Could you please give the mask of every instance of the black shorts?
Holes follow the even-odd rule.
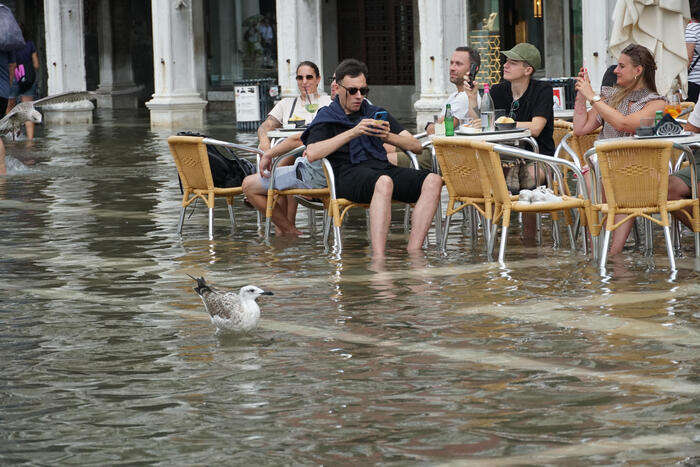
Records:
[[[4,116],[8,103],[8,98],[6,98],[0,97],[0,111],[1,111],[0,115]]]
[[[382,161],[371,159],[358,164],[341,166],[337,172],[336,193],[339,198],[345,198],[358,203],[370,204],[374,191],[376,182],[381,175],[388,175],[393,181],[393,190],[392,199],[408,203],[415,203],[419,198],[423,182],[430,172],[426,170],[418,170],[394,166],[387,161]]]

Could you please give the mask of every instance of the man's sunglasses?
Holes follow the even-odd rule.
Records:
[[[516,112],[518,111],[519,107],[519,102],[518,100],[514,100],[512,103],[509,114],[509,117],[515,120],[516,116]]]
[[[315,76],[313,75],[307,75],[305,76],[301,75],[297,75],[296,78],[297,81],[302,81],[305,77],[307,80],[311,80],[315,79]]]
[[[368,95],[370,91],[369,87],[364,87],[360,88],[354,87],[348,88],[344,86],[340,83],[336,83],[343,88],[351,95],[355,95],[359,91],[363,97]]]

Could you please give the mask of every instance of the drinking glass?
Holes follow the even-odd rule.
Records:
[[[680,101],[677,94],[674,93],[669,97],[668,102],[664,108],[664,113],[669,114],[672,118],[676,118],[680,115],[681,111]]]

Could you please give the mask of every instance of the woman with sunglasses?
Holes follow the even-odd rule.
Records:
[[[657,93],[655,82],[656,64],[650,51],[643,46],[636,44],[630,44],[621,53],[614,73],[617,78],[615,86],[602,86],[601,94],[597,94],[592,87],[586,70],[582,67],[579,73],[575,87],[577,91],[574,113],[574,134],[579,135],[589,134],[602,125],[602,129],[598,139],[602,139],[631,136],[641,124],[641,120],[645,118],[653,119],[657,110],[664,110],[665,99]],[[609,255],[615,255],[622,251],[633,224],[631,220],[614,230]],[[591,110],[586,109],[586,101],[590,102]],[[590,180],[586,174],[587,183],[590,188]],[[584,167],[584,176],[588,171],[588,167]],[[624,216],[620,215],[615,221],[621,220]]]
[[[265,151],[270,149],[270,140],[267,135],[269,131],[279,128],[288,123],[293,123],[297,121],[304,121],[306,125],[313,120],[319,108],[329,105],[331,101],[330,96],[318,93],[318,86],[320,82],[320,73],[317,65],[309,61],[303,61],[297,66],[296,75],[297,85],[300,93],[300,97],[291,97],[285,98],[278,102],[258,129],[259,149]]]

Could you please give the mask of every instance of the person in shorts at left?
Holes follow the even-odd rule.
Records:
[[[23,48],[15,51],[11,54],[9,69],[9,76],[11,84],[7,111],[11,110],[17,103],[33,101],[37,95],[37,80],[39,64],[38,55],[35,45],[31,40],[27,40]],[[16,71],[21,64],[23,72],[29,78],[33,78],[29,84],[20,84],[15,77]],[[31,141],[34,137],[34,123],[28,120],[25,124],[27,139]],[[28,32],[22,23],[18,23],[24,38],[29,37]]]
[[[294,150],[302,144],[298,137],[292,138],[290,137],[265,152],[260,159],[259,172],[248,176],[242,181],[242,189],[249,203],[264,214],[267,206],[267,193],[270,186],[270,171],[273,159]],[[297,158],[293,165],[282,166],[275,169],[274,188],[278,190],[325,188],[328,184],[320,161],[310,162],[303,156]],[[301,233],[295,226],[293,219],[288,218],[285,209],[276,203],[273,208],[271,220],[279,234],[299,235]]]

